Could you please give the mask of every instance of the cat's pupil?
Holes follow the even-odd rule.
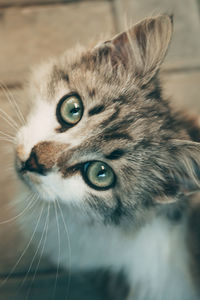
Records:
[[[76,114],[80,111],[80,107],[75,107],[71,109],[70,113],[74,115],[75,114]]]
[[[105,177],[106,175],[106,171],[104,167],[102,165],[102,169],[98,172],[97,176],[100,177]]]

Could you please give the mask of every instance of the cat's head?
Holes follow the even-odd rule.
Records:
[[[61,58],[42,66],[36,71],[31,83],[30,104],[30,113],[27,117],[26,125],[19,132],[17,138],[17,169],[20,176],[32,189],[38,192],[42,200],[53,201],[57,200],[80,207],[84,207],[88,212],[94,212],[102,218],[118,222],[123,215],[133,215],[158,202],[165,202],[174,201],[181,190],[196,186],[197,170],[198,163],[196,157],[199,152],[199,145],[195,143],[182,141],[190,138],[171,111],[167,102],[163,101],[158,83],[157,74],[159,67],[165,56],[172,35],[172,20],[167,14],[153,18],[146,19],[109,41],[104,42],[89,50],[79,49],[65,53]]]

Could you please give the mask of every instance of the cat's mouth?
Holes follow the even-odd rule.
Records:
[[[30,156],[28,160],[25,162],[21,161],[19,157],[16,155],[15,161],[15,165],[16,171],[19,177],[30,189],[31,190],[39,195],[39,197],[45,201],[54,200],[55,196],[54,190],[53,190],[51,185],[47,184],[49,183],[44,180],[49,176],[46,176],[48,172],[47,171],[44,167],[38,164],[36,160],[35,160]]]
[[[18,175],[21,180],[25,182],[28,186],[32,188],[33,185],[37,185],[41,184],[41,180],[40,175],[45,176],[46,174],[45,170],[43,169],[39,170],[41,171],[39,172],[36,171],[36,166],[34,161],[29,159],[25,162],[22,162],[18,156],[16,154],[15,163],[15,168]]]
[[[35,172],[31,170],[27,170],[16,158],[16,170],[18,175],[20,179],[21,180],[28,186],[30,190],[37,194],[40,198],[41,199],[45,201],[49,201],[52,197],[52,193],[51,188],[47,185],[45,185],[42,179],[43,179],[44,175],[41,175],[36,172]]]

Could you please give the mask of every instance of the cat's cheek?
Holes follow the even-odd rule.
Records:
[[[64,203],[68,204],[72,204],[76,205],[83,204],[83,198],[84,200],[86,193],[87,195],[87,189],[86,185],[81,176],[82,175],[75,175],[71,177],[67,178],[63,178],[59,173],[50,173],[46,176],[40,176],[40,183],[36,187],[42,199],[46,201],[53,201],[58,200]]]

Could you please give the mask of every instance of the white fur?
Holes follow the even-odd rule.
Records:
[[[199,298],[195,294],[195,290],[191,279],[189,267],[189,259],[185,239],[185,220],[179,224],[172,224],[165,218],[157,217],[140,229],[136,231],[134,227],[132,230],[124,231],[120,227],[108,225],[106,226],[100,223],[93,223],[92,219],[88,216],[83,214],[78,208],[68,207],[64,204],[61,209],[67,226],[67,233],[62,221],[61,213],[58,211],[59,224],[61,235],[61,256],[58,258],[57,226],[57,222],[55,217],[51,218],[45,250],[45,253],[52,262],[56,265],[60,260],[60,265],[73,271],[86,270],[90,270],[98,268],[107,268],[115,272],[123,270],[131,287],[129,300],[196,300]],[[44,224],[42,223],[41,228],[38,228],[39,235],[37,241],[41,235]],[[30,228],[26,227],[26,232],[32,231],[33,223]],[[35,218],[38,218],[39,212]]]
[[[23,146],[24,154],[24,160],[27,160],[30,154],[32,148],[40,142],[45,141],[51,140],[53,136],[54,134],[55,136],[55,128],[58,126],[54,115],[55,115],[55,106],[52,104],[48,103],[44,101],[38,101],[33,108],[33,109],[28,119],[26,126],[22,127],[17,136],[17,140],[18,144]]]
[[[80,175],[76,175],[66,179],[63,178],[60,173],[56,172],[52,172],[45,176],[40,176],[40,183],[37,187],[37,190],[43,200],[50,201],[55,201],[55,199],[61,199],[62,202],[69,203],[67,204],[72,203],[76,205],[77,203],[82,202],[83,196],[84,195],[86,190],[86,186],[81,176]]]
[[[194,294],[194,288],[192,284],[189,269],[189,262],[185,242],[185,224],[175,225],[170,225],[167,220],[158,218],[148,224],[137,233],[134,229],[130,232],[125,232],[116,227],[109,226],[105,227],[101,226],[89,225],[84,229],[83,225],[78,228],[77,224],[69,223],[69,229],[71,244],[72,257],[71,259],[72,269],[77,268],[88,269],[100,267],[110,268],[114,270],[124,270],[132,287],[133,295],[129,299],[138,300],[190,300],[197,299]]]
[[[150,224],[148,224],[142,229],[133,242],[133,250],[134,254],[132,258],[130,274],[133,287],[133,299],[142,300],[179,300],[177,299],[187,300],[198,299],[194,294],[194,287],[191,278],[189,267],[189,259],[185,241],[185,223],[177,224],[170,224],[166,219],[157,218]],[[137,283],[139,288],[137,289]]]

